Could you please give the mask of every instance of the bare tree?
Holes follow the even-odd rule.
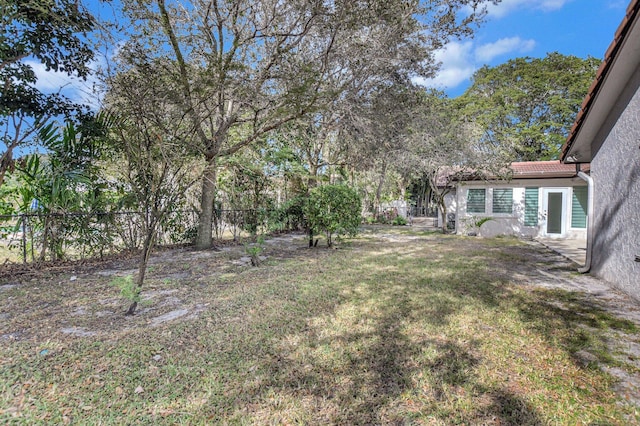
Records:
[[[125,70],[137,62],[148,62],[157,57],[168,58],[166,71],[174,77],[167,84],[175,86],[175,96],[171,100],[183,113],[197,139],[196,148],[207,163],[203,176],[197,246],[203,248],[211,245],[211,227],[216,186],[218,159],[234,153],[271,131],[291,121],[329,106],[349,89],[353,96],[366,95],[371,69],[379,70],[385,78],[397,72],[430,75],[433,71],[432,52],[450,37],[468,32],[481,15],[483,0],[441,0],[422,3],[414,0],[325,1],[321,0],[282,1],[278,0],[194,0],[181,2],[165,0],[146,1],[122,0],[123,10],[132,30],[121,50],[136,54],[121,56],[120,69]],[[460,21],[458,11],[469,5],[473,11]]]
[[[156,63],[154,67],[147,64],[120,74],[110,82],[110,88],[106,101],[106,111],[112,114],[110,119],[111,143],[115,153],[115,160],[121,164],[119,178],[127,185],[129,201],[138,210],[142,227],[143,242],[138,263],[138,273],[135,279],[135,288],[130,291],[131,304],[125,314],[133,315],[137,307],[139,295],[144,283],[149,258],[153,249],[158,230],[174,207],[199,178],[198,174],[193,172],[194,156],[189,150],[190,130],[181,111],[176,109],[169,100],[172,94],[167,81],[171,76],[163,73],[163,64]]]

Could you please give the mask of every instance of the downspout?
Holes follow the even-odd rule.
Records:
[[[587,240],[585,265],[579,268],[578,267],[578,272],[583,273],[589,272],[591,268],[592,255],[593,239],[594,229],[593,225],[594,219],[594,183],[593,178],[580,170],[580,165],[577,164],[578,173],[577,176],[586,181],[588,185],[588,196],[587,194],[588,201],[587,224]]]

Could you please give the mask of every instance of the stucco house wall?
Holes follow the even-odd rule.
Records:
[[[640,256],[640,89],[640,67],[635,74],[636,83],[626,86],[635,91],[630,101],[607,136],[591,163],[591,175],[594,180],[595,190],[594,203],[594,227],[591,272],[617,285],[626,292],[640,299],[640,263],[635,260],[636,256]]]
[[[480,236],[491,237],[502,235],[509,235],[521,237],[547,237],[586,239],[586,228],[574,228],[571,224],[573,187],[586,187],[586,182],[579,178],[573,178],[539,179],[514,180],[507,182],[477,182],[469,181],[459,183],[457,190],[457,207],[456,232],[463,235],[472,232],[477,232]],[[564,190],[563,221],[563,234],[547,234],[545,230],[545,218],[544,203],[545,189],[556,190]],[[494,189],[504,189],[513,189],[513,204],[512,213],[493,213],[492,209]],[[526,188],[538,188],[537,226],[525,226],[525,194]],[[485,213],[469,213],[467,207],[468,192],[471,189],[485,189]],[[492,218],[485,222],[477,229],[473,223],[484,218]]]
[[[631,1],[598,70],[596,78],[582,104],[570,133],[562,150],[561,160],[566,163],[591,163],[590,178],[593,182],[593,219],[588,233],[587,262],[580,272],[589,272],[606,280],[640,301],[640,193],[640,0]]]

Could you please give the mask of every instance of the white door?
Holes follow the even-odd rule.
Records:
[[[566,233],[566,216],[569,191],[566,189],[543,189],[542,224],[542,235],[550,237],[563,237]]]

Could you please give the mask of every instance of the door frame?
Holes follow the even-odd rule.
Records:
[[[569,200],[569,188],[543,188],[542,195],[542,208],[541,213],[542,221],[541,232],[543,236],[553,238],[564,238],[567,233],[568,204]],[[548,202],[550,193],[558,193],[562,194],[561,221],[561,230],[560,234],[547,232],[547,227],[548,223],[547,219],[548,213]]]

